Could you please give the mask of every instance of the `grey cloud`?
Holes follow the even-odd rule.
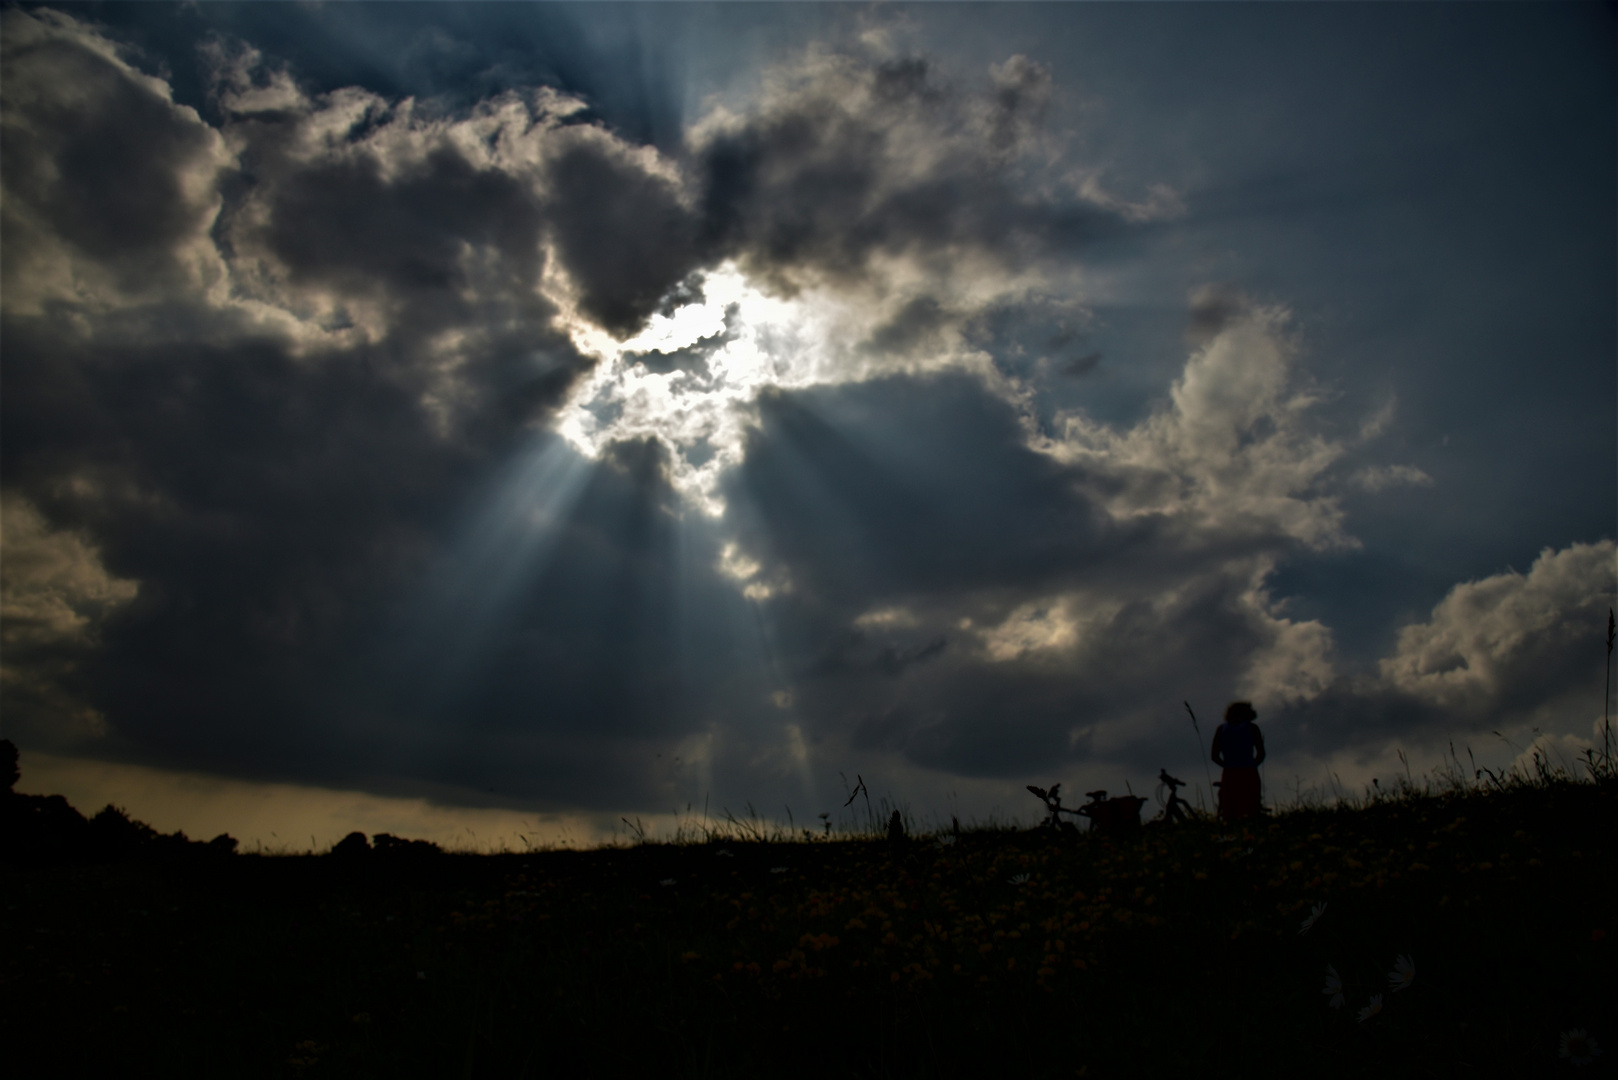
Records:
[[[1107,488],[1089,473],[1028,452],[1014,412],[970,378],[955,376],[925,381],[904,378],[804,393],[765,403],[763,425],[736,480],[749,551],[785,570],[793,591],[769,602],[803,713],[818,733],[847,745],[900,753],[917,764],[969,776],[1003,775],[1106,756],[1128,759],[1140,738],[1119,733],[1156,728],[1153,718],[1185,696],[1229,700],[1268,630],[1247,597],[1256,556],[1292,544],[1283,534],[1204,548],[1163,520],[1109,521]],[[1052,622],[1030,622],[1026,650],[993,656],[989,646],[1027,603],[1071,595],[1078,606]],[[1068,617],[1079,627],[1071,640],[1057,632]],[[852,629],[872,619],[901,629]]]
[[[948,647],[948,637],[941,633],[920,641],[902,643],[883,639],[892,636],[850,631],[831,643],[819,658],[810,662],[805,673],[812,678],[843,674],[876,672],[889,678],[897,678],[911,668],[935,660],[944,654]]]
[[[399,177],[383,178],[379,161],[365,156],[297,169],[276,185],[268,208],[265,241],[296,283],[333,283],[345,292],[378,293],[394,298],[425,293],[452,296],[469,285],[460,261],[463,244],[495,252],[516,286],[537,287],[541,268],[541,217],[535,196],[519,179],[492,169],[477,169],[453,149],[444,145]]]
[[[927,59],[915,58],[864,65],[843,56],[810,63],[757,110],[740,117],[712,119],[699,128],[693,147],[707,237],[717,250],[734,252],[748,270],[788,291],[822,278],[853,285],[868,278],[878,258],[906,258],[943,273],[951,261],[986,256],[1011,269],[1056,253],[1069,254],[1126,228],[1123,216],[1078,195],[1036,195],[1014,163],[1031,142],[1048,88],[1048,74],[1032,62],[1016,57],[996,69],[989,91],[966,91],[937,78]]]
[[[634,334],[699,263],[697,221],[679,199],[677,189],[668,180],[650,173],[604,145],[583,140],[562,153],[549,170],[549,214],[561,255],[580,291],[580,308],[600,325],[622,338]]]
[[[887,322],[881,326],[863,343],[863,347],[878,353],[908,354],[915,350],[937,342],[940,331],[952,318],[937,299],[931,296],[919,296],[909,301]]]
[[[118,289],[141,293],[190,283],[197,269],[187,263],[187,243],[208,227],[215,209],[214,176],[224,163],[223,141],[189,109],[173,105],[164,86],[134,70],[73,18],[46,9],[31,14],[12,7],[4,13],[3,80],[0,84],[3,111],[5,270],[12,298],[46,287],[30,276],[53,277],[62,271],[48,262],[48,248],[63,244],[78,259],[109,277]]]
[[[356,786],[483,790],[478,770],[462,756],[435,754],[451,724],[467,724],[476,744],[597,763],[551,793],[611,788],[613,743],[565,750],[611,717],[627,746],[668,730],[633,728],[636,717],[685,724],[671,708],[670,497],[656,455],[623,446],[598,467],[560,532],[552,566],[474,683],[419,702],[377,653],[458,541],[454,526],[500,462],[520,449],[587,363],[551,324],[558,309],[541,295],[542,243],[557,210],[514,159],[479,159],[453,136],[456,117],[425,117],[402,140],[410,121],[371,100],[366,124],[310,140],[336,102],[287,97],[275,110],[231,113],[226,131],[243,167],[211,186],[221,136],[165,102],[162,85],[107,61],[108,44],[92,31],[58,19],[57,36],[32,54],[8,24],[6,206],[38,211],[40,243],[71,243],[85,267],[152,275],[202,250],[233,286],[210,296],[194,280],[124,297],[116,311],[60,299],[48,315],[18,305],[7,281],[0,465],[8,500],[7,566],[29,579],[6,582],[7,655],[28,670],[6,684],[6,719],[34,745],[252,775]],[[93,610],[94,649],[56,635],[19,653],[17,634],[38,639],[63,603],[86,611],[92,585],[111,599]],[[38,509],[41,536],[80,537],[46,567],[17,550],[14,498]],[[63,174],[62,192],[87,200],[107,186],[113,194],[74,220],[40,170]],[[601,282],[591,301],[639,313],[657,298],[637,285],[614,301]],[[569,213],[586,215],[585,190],[561,185]],[[610,198],[637,194],[617,161]],[[538,771],[505,789],[532,793],[546,778]],[[134,126],[98,146],[107,118]],[[705,642],[720,630],[697,626],[682,640]],[[88,73],[78,84],[55,77],[75,64]],[[205,231],[220,200],[217,249]],[[127,140],[151,136],[137,161]],[[685,572],[699,594],[715,581]],[[396,719],[391,744],[375,725]],[[25,245],[8,231],[8,256]]]
[[[1191,698],[1208,721],[1233,697],[1270,693],[1265,722],[1322,752],[1352,752],[1439,729],[1458,708],[1437,691],[1458,684],[1470,727],[1590,714],[1576,629],[1612,591],[1490,584],[1542,620],[1525,642],[1465,605],[1495,594],[1463,588],[1386,650],[1387,671],[1340,674],[1330,603],[1296,614],[1265,592],[1302,552],[1354,557],[1334,463],[1349,452],[1309,410],[1314,390],[1293,375],[1284,315],[1221,285],[1194,294],[1186,330],[1199,355],[1156,407],[1107,409],[1108,378],[1152,361],[1084,316],[1081,292],[1053,288],[1071,255],[1105,257],[1100,241],[1140,237],[1145,212],[1058,171],[1049,71],[1016,56],[974,80],[953,81],[923,58],[876,64],[824,53],[779,77],[750,110],[713,114],[665,159],[629,143],[564,96],[526,89],[453,106],[301,84],[271,58],[219,70],[218,130],[178,106],[86,26],[16,10],[5,13],[5,394],[0,397],[0,477],[7,493],[6,716],[41,746],[471,802],[490,788],[531,806],[666,809],[682,783],[735,792],[797,782],[802,770],[780,732],[798,730],[822,771],[865,760],[898,762],[919,775],[1029,779],[1055,769],[1155,769],[1190,740],[1179,701]],[[701,295],[702,271],[729,257],[783,293],[828,283],[857,311],[847,343],[866,383],[765,393],[744,462],[721,480],[725,517],[705,522],[669,488],[670,460],[650,441],[616,444],[594,465],[560,453],[552,463],[576,485],[556,502],[510,462],[547,453],[547,421],[589,365],[555,322],[578,313],[619,337]],[[701,373],[731,331],[685,349],[626,358],[656,371]],[[491,581],[478,534],[493,515],[528,561]],[[951,374],[875,377],[904,363],[940,350],[972,355]],[[31,308],[17,291],[33,280],[113,282],[90,299],[62,289]],[[1346,469],[1363,499],[1415,471]],[[674,746],[709,772],[673,774],[647,764]],[[717,566],[757,562],[751,599]],[[1200,250],[1182,235],[1156,234],[1177,259]],[[1611,569],[1610,548],[1573,561]]]
[[[1099,364],[1103,357],[1100,351],[1089,351],[1064,362],[1059,369],[1062,374],[1072,377],[1080,377],[1090,374]]]
[[[1195,290],[1191,298],[1186,330],[1187,340],[1194,346],[1200,346],[1214,338],[1236,319],[1248,313],[1251,303],[1234,287],[1220,284],[1206,284]]]
[[[990,143],[997,151],[1006,151],[1025,141],[1041,122],[1048,107],[1052,88],[1051,74],[1048,68],[1022,55],[1017,55],[991,68],[994,109],[990,126]]]

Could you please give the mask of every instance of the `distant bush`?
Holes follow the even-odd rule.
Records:
[[[347,835],[332,848],[330,854],[342,858],[358,858],[372,855],[393,858],[404,856],[414,857],[437,855],[442,853],[440,846],[428,841],[400,838],[387,833],[381,833],[368,840],[365,834],[357,831]]]

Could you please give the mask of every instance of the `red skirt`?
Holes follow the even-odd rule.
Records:
[[[1261,801],[1261,789],[1259,773],[1257,767],[1227,767],[1222,770],[1218,814],[1221,819],[1238,820],[1253,817],[1260,813]]]

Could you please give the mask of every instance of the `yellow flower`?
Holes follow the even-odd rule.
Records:
[[[1414,964],[1410,957],[1402,954],[1396,960],[1394,970],[1388,974],[1389,987],[1396,992],[1413,985],[1416,973]]]

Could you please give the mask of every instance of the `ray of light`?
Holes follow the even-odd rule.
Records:
[[[447,551],[406,619],[397,654],[409,667],[410,683],[435,698],[447,697],[474,674],[485,649],[508,627],[552,556],[595,467],[562,440],[548,434],[536,437],[505,466]]]

